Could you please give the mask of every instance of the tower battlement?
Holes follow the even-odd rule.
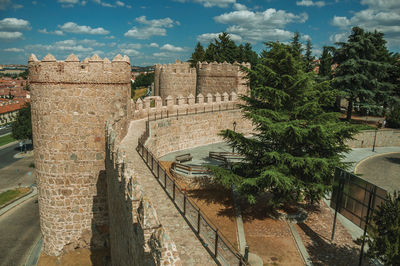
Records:
[[[55,57],[48,53],[40,62],[33,53],[29,58],[28,62],[29,72],[30,73],[29,78],[31,83],[71,83],[110,84],[110,83],[119,84],[125,83],[130,79],[131,71],[128,66],[130,65],[129,58],[130,57],[118,55],[111,61],[106,58],[102,59],[95,54],[91,58],[87,58],[82,61],[73,54],[69,55],[64,61],[57,61]]]

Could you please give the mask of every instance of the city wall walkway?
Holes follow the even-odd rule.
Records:
[[[165,192],[146,165],[136,150],[138,139],[145,130],[145,125],[146,119],[132,121],[127,134],[120,146],[125,153],[129,161],[133,162],[133,169],[137,175],[138,183],[142,186],[146,197],[150,199],[156,211],[161,224],[165,227],[177,247],[183,265],[216,265],[215,262],[196,236]]]

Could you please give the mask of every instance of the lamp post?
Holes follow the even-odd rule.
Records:
[[[236,122],[235,120],[233,123],[233,130],[235,133],[237,123]],[[232,148],[232,153],[234,153],[234,145]]]
[[[375,130],[374,140],[373,145],[373,147],[372,151],[375,152],[375,148],[377,135],[378,130],[380,126],[380,121],[379,121],[377,126]]]

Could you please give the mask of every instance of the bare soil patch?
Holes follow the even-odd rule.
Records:
[[[38,262],[38,266],[52,266],[56,265],[69,266],[87,266],[91,265],[96,266],[101,266],[105,265],[105,261],[106,257],[110,255],[108,249],[102,249],[92,250],[79,248],[71,252],[66,253],[59,256],[48,256],[42,252]]]
[[[311,258],[314,265],[358,265],[360,250],[360,245],[355,244],[351,236],[337,219],[334,242],[330,242],[334,215],[325,202],[321,201],[317,206],[303,206],[310,213],[305,223],[297,224],[296,227],[303,242]],[[365,258],[363,265],[369,265]]]

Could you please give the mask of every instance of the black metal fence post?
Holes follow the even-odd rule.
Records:
[[[167,174],[165,170],[164,175],[164,187],[166,190],[167,183],[166,182],[167,178]]]
[[[200,234],[200,209],[198,209],[198,218],[197,216],[198,220],[197,229],[197,233]]]
[[[186,195],[184,192],[183,206],[183,213],[185,217],[186,215]]]
[[[173,199],[175,202],[175,192],[176,186],[175,182],[173,182]]]
[[[335,211],[333,225],[331,239],[332,242],[334,240],[335,230],[336,224],[337,214],[340,208],[341,204],[342,197],[343,193],[344,185],[345,180],[342,177],[339,181],[339,182],[336,206]]]
[[[214,252],[216,259],[218,255],[218,240],[219,236],[218,233],[218,229],[216,229],[215,234],[215,252]]]
[[[371,204],[372,206],[374,205],[376,190],[376,186],[374,186],[372,190],[369,191],[370,195],[368,203],[368,207],[367,211],[365,224],[364,231],[363,235],[361,248],[359,262],[359,266],[363,265],[362,264],[363,255],[364,251],[365,241],[369,219],[370,214],[371,210]]]

